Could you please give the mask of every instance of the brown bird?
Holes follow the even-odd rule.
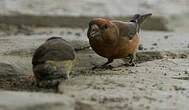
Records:
[[[136,54],[136,50],[138,46],[139,42],[139,31],[141,24],[146,18],[152,15],[150,12],[149,14],[139,15],[141,14],[136,14],[130,21],[126,22],[114,20],[111,21],[106,19],[100,18],[96,18],[92,20],[89,22],[89,26],[87,34],[89,41],[90,45],[95,52],[99,55],[108,59],[108,61],[100,67],[105,67],[110,63],[112,63],[114,59],[118,59],[123,58],[130,57],[129,65],[135,66],[134,59],[135,61]]]
[[[51,37],[35,51],[35,52],[32,59],[33,69],[34,75],[38,86],[42,87],[53,86],[55,85],[64,78],[68,78],[73,66],[75,58],[75,54],[74,50],[70,44],[66,41],[60,37]]]

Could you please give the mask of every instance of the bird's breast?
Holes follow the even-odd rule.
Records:
[[[111,58],[114,54],[114,48],[116,47],[112,46],[114,45],[108,44],[105,42],[101,41],[89,40],[91,46],[94,51],[99,55],[106,58]]]
[[[138,46],[139,38],[138,34],[137,34],[132,38],[134,39],[130,40],[126,37],[120,37],[120,38],[116,44],[116,45],[111,44],[107,44],[107,43],[101,40],[102,41],[89,40],[91,46],[94,51],[99,55],[106,58],[114,58],[112,59],[124,58],[135,52]]]

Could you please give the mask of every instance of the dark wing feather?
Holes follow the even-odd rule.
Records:
[[[129,22],[115,21],[111,21],[115,24],[116,24],[119,29],[119,33],[120,31],[119,35],[122,37],[129,37],[127,38],[132,39],[137,32],[138,32],[138,28],[137,23],[133,22]]]
[[[36,64],[43,63],[48,60],[62,61],[65,60],[73,60],[75,57],[74,51],[72,47],[70,46],[68,42],[63,39],[53,39],[55,38],[48,40],[38,48],[35,52],[32,60],[32,64]]]

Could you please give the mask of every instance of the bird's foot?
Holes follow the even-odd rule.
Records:
[[[131,65],[129,66],[136,67],[136,63],[133,62],[128,64]]]
[[[136,67],[136,63],[132,62],[130,62],[123,65],[125,66],[129,66]]]
[[[95,66],[91,69],[93,70],[98,69],[112,69],[114,67],[110,65],[102,65],[100,66]]]
[[[97,65],[92,68],[92,70],[97,69],[110,69],[114,68],[110,65],[107,65],[113,62],[113,59],[109,58],[107,62],[100,66],[97,66]]]
[[[58,86],[62,80],[58,79],[56,80],[43,80],[37,83],[37,87],[42,88],[57,88]]]

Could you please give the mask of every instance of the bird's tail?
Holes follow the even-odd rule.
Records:
[[[132,19],[132,20],[129,21],[131,22],[136,22],[139,26],[144,22],[146,18],[150,17],[152,14],[153,13],[150,13],[146,14],[142,14],[144,15],[136,14],[134,15]]]

